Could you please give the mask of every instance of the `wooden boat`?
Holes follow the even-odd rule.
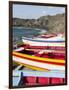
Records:
[[[48,41],[65,41],[65,39],[62,34],[55,34],[57,35],[49,34],[43,34],[45,35],[40,35],[36,37],[34,37],[32,38],[35,39],[36,38],[37,40]]]
[[[64,83],[65,77],[65,73],[62,71],[46,71],[48,72],[35,71],[29,70],[31,71],[26,70],[28,71],[24,70],[21,70],[17,71],[19,70],[14,70],[13,73],[13,86],[24,85],[34,85],[38,84],[43,85],[47,85],[51,84],[49,85],[56,84],[60,84]],[[37,82],[37,80],[38,80],[38,81]]]
[[[59,52],[59,54],[54,52],[54,54],[52,53],[46,52],[46,50],[44,54],[43,51],[38,53],[37,51],[25,50],[24,49],[24,48],[21,50],[22,49],[13,51],[13,61],[18,62],[20,64],[22,64],[27,67],[37,70],[47,71],[50,70],[65,70],[65,60],[64,57],[65,59],[65,54]]]
[[[23,37],[22,38],[23,43],[31,46],[40,46],[38,47],[45,46],[49,46],[47,47],[51,46],[52,48],[52,46],[57,47],[65,47],[65,39],[60,35],[58,35],[56,36],[44,38],[40,37],[35,37],[31,38]]]
[[[36,40],[28,38],[23,38],[24,45],[25,44],[27,44],[31,46],[59,46],[57,47],[61,46],[64,47],[65,46],[65,42],[63,41],[41,41],[43,40],[39,41],[41,40]]]

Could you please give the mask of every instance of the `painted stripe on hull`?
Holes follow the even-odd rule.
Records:
[[[19,53],[17,52],[13,52],[13,55],[23,56],[21,57],[26,58],[38,60],[51,62],[64,63],[65,63],[65,60],[52,59],[48,58],[44,58],[35,56],[24,54]]]
[[[31,46],[27,44],[26,43],[24,47],[26,48],[33,49],[42,49],[46,50],[44,49],[56,50],[65,50],[65,47],[59,46],[33,46],[35,45]]]
[[[52,43],[40,42],[36,42],[27,40],[23,40],[24,43],[27,44],[34,46],[61,46],[65,47],[65,43]]]
[[[14,60],[12,60],[18,64],[22,65],[26,67],[34,70],[45,71],[51,71],[49,69],[41,68],[37,66],[36,67],[31,65],[26,64],[22,62],[22,63]]]
[[[49,39],[51,38],[47,39],[39,38],[26,38],[22,37],[23,40],[33,41],[38,42],[48,42],[52,43],[55,42],[60,43],[61,42],[65,42],[65,40],[61,39],[63,38],[59,39],[61,38],[57,39],[58,38],[54,39],[56,38]]]
[[[65,66],[54,65],[41,63],[40,62],[32,61],[24,59],[14,56],[13,55],[13,60],[17,62],[24,63],[29,65],[33,65],[33,66],[42,68],[52,70],[65,70]]]
[[[36,60],[38,62],[49,64],[56,65],[64,66],[66,64],[62,63],[52,62],[46,61]],[[30,59],[26,57],[24,58],[31,61],[36,61],[34,60],[36,59]],[[16,55],[13,56],[15,56],[23,59],[24,57]]]

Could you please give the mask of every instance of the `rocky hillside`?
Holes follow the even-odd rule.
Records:
[[[30,28],[34,28],[45,29],[49,31],[50,32],[56,32],[54,33],[64,32],[65,30],[65,14],[59,14],[52,16],[46,15],[48,16],[43,16],[37,19],[25,19],[13,18],[13,26],[20,26],[28,28],[29,27]]]

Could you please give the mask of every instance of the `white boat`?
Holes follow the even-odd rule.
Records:
[[[33,46],[60,46],[65,47],[65,41],[64,37],[63,39],[61,35],[57,35],[57,36],[49,38],[45,38],[37,37],[32,38],[22,37],[22,40],[24,44],[27,44]]]

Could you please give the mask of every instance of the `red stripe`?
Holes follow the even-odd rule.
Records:
[[[24,48],[36,49],[47,49],[54,50],[52,49],[61,50],[65,50],[65,47],[61,47],[60,45],[60,47],[54,46],[33,46],[27,45],[23,47],[26,47]]]
[[[62,63],[58,63],[54,62],[43,61],[35,59],[31,59],[26,57],[14,54],[13,55],[18,57],[27,59],[28,60],[39,62],[51,64],[57,65],[61,65],[64,66],[66,64]]]
[[[44,51],[44,53],[48,54],[47,53],[52,53],[56,55],[56,54],[59,55],[61,54],[62,55],[66,54],[65,53],[65,51],[61,50],[63,51],[56,50],[52,51],[53,50],[48,51]],[[25,49],[29,51],[30,50],[30,51],[39,52],[41,51],[41,49]],[[52,52],[50,52],[50,51],[51,51]]]

